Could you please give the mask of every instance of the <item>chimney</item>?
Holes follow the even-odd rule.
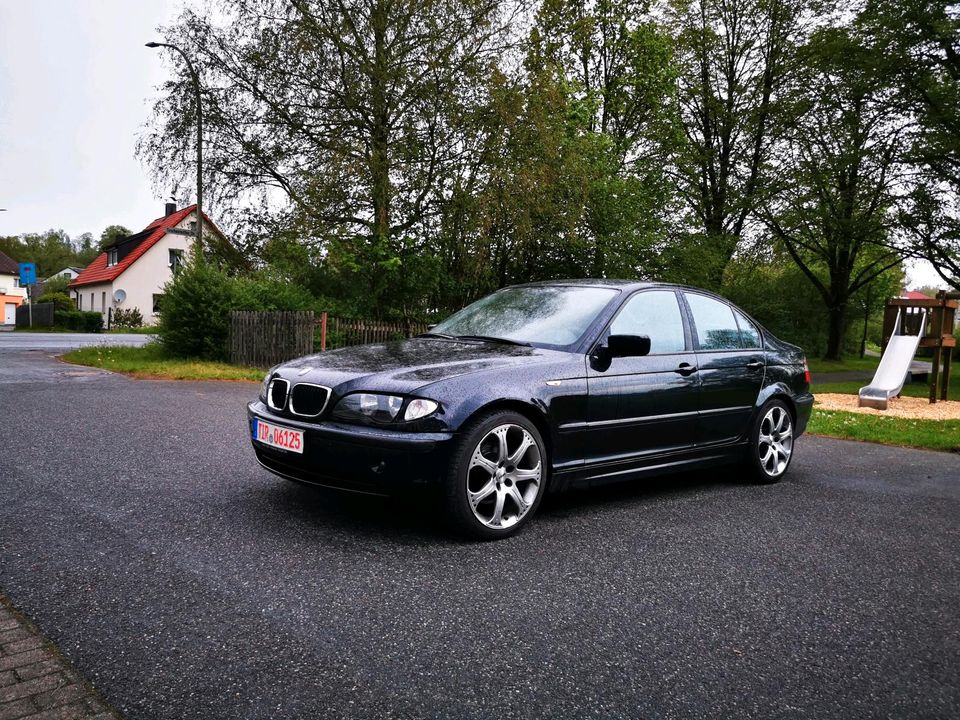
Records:
[[[175,203],[171,202],[167,202],[165,205],[165,216],[169,216],[176,212],[177,208]]]

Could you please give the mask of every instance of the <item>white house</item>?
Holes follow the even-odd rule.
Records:
[[[25,301],[27,293],[25,288],[21,288],[19,282],[19,267],[17,262],[0,251],[0,326],[14,326],[16,321],[16,309]]]
[[[173,276],[174,271],[190,253],[195,237],[196,206],[192,205],[177,211],[173,203],[167,203],[165,216],[155,220],[139,233],[119,238],[103,252],[68,285],[79,310],[102,312],[105,325],[110,318],[110,311],[139,309],[145,325],[155,324],[158,319],[158,309],[164,286]],[[222,236],[218,228],[204,215],[205,230]]]
[[[63,277],[73,280],[77,278],[83,270],[83,268],[70,266],[72,267],[67,267],[58,272],[51,275],[48,279]]]

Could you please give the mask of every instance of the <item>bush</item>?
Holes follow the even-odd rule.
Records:
[[[53,303],[55,310],[66,311],[70,311],[75,310],[75,303],[66,292],[50,292],[49,290],[35,300],[36,304],[45,303]]]
[[[169,354],[179,357],[195,357],[213,360],[225,360],[229,330],[229,313],[233,310],[299,310],[312,308],[314,300],[309,292],[274,275],[266,274],[235,278],[200,256],[188,261],[165,288],[160,310],[159,334],[161,343]]]
[[[92,311],[62,310],[55,309],[54,316],[54,322],[55,326],[62,327],[80,332],[100,333],[103,328],[103,317],[101,313]]]
[[[127,309],[129,310],[119,309],[115,310],[113,314],[112,324],[117,327],[124,328],[139,328],[143,326],[143,320],[141,312],[138,308]]]
[[[235,309],[242,310],[282,311],[312,309],[315,301],[312,295],[301,287],[272,274],[263,274],[235,279]]]
[[[69,296],[68,287],[70,280],[70,278],[62,276],[47,279],[44,283],[43,288],[43,295],[58,293],[62,293]]]
[[[235,308],[234,281],[214,265],[199,257],[188,261],[165,287],[163,300],[161,304],[159,333],[160,341],[167,352],[176,357],[195,357],[218,360],[225,359],[226,345],[229,329],[229,311]]]

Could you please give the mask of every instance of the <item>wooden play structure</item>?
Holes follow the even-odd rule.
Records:
[[[886,352],[892,337],[896,334],[920,335],[919,348],[933,348],[932,367],[929,377],[930,403],[948,399],[951,360],[956,341],[953,335],[960,293],[949,293],[941,291],[936,298],[922,299],[893,298],[887,301],[884,313],[882,340],[882,354]]]

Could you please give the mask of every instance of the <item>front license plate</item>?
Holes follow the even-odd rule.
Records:
[[[252,422],[252,436],[254,440],[269,446],[297,453],[303,454],[303,431],[278,426],[255,417]]]

